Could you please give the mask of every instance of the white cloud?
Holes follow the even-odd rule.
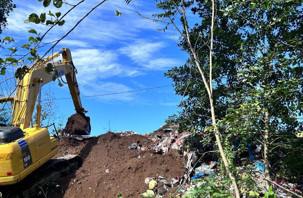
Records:
[[[110,51],[95,49],[79,49],[72,52],[73,61],[78,71],[78,78],[81,83],[86,84],[91,84],[92,82],[96,83],[96,80],[108,78],[116,76],[123,77],[132,77],[144,74],[136,68],[130,68],[122,65],[118,63],[118,56],[115,52]]]
[[[166,70],[167,68],[171,68],[173,66],[178,66],[180,63],[181,62],[175,59],[167,58],[154,58],[156,59],[151,59],[146,66],[147,67],[151,69],[158,70]]]
[[[88,47],[91,45],[87,42],[86,42],[78,40],[63,40],[59,43],[62,45],[68,48],[71,46],[82,47]]]
[[[87,85],[81,89],[81,92],[85,95],[86,95],[97,98],[103,101],[104,102],[113,102],[118,100],[121,101],[130,101],[134,100],[134,96],[133,93],[129,93],[132,89],[122,84],[110,82],[98,82],[98,84],[93,84]]]
[[[140,40],[141,41],[138,41],[133,44],[128,45],[120,49],[120,52],[126,55],[136,63],[139,65],[152,70],[164,70],[168,68],[179,64],[179,61],[173,58],[162,57],[164,56],[161,52],[161,50],[166,46],[164,42],[148,42]]]
[[[159,49],[164,47],[164,43],[162,42],[148,43],[144,41],[139,41],[134,44],[129,45],[120,49],[121,53],[122,53],[128,56],[136,62],[139,63],[145,62],[147,60],[152,58],[153,54],[154,53],[159,50]]]

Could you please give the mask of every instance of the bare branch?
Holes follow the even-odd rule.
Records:
[[[170,22],[166,21],[163,20],[165,19],[158,19],[152,18],[142,15],[139,11],[135,10],[135,14],[136,13],[143,18],[151,20],[155,22],[162,22],[168,24],[170,24]]]
[[[182,5],[183,10],[182,14],[184,21],[184,27],[186,34],[186,39],[190,49],[191,53],[192,57],[193,56],[196,66],[197,66],[200,73],[202,77],[203,81],[204,84],[209,95],[210,97],[211,95],[211,94],[208,82],[206,80],[204,73],[201,68],[200,64],[198,60],[197,54],[196,54],[195,50],[194,50],[190,40],[190,37],[188,29],[187,18],[185,12],[184,5]]]
[[[209,81],[210,89],[211,95],[213,91],[212,84],[212,61],[213,45],[213,37],[214,25],[215,15],[214,17],[215,9],[215,4],[213,0],[212,7],[212,14],[211,29],[210,34],[211,32],[210,47],[210,58],[209,56],[210,61],[209,76]]]

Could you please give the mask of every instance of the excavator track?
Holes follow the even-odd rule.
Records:
[[[50,186],[56,187],[56,181],[61,178],[77,170],[82,164],[82,158],[78,155],[71,155],[70,154],[63,156],[54,158],[50,160],[32,173],[26,178],[20,182],[16,184],[7,186],[0,186],[0,198],[19,198],[45,197],[43,190],[45,187]]]

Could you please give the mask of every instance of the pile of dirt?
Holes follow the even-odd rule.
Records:
[[[168,180],[172,178],[177,178],[183,175],[185,164],[185,160],[179,154],[178,150],[170,150],[165,155],[155,154],[153,150],[154,144],[149,138],[141,135],[126,133],[113,133],[109,132],[98,137],[91,138],[81,141],[65,138],[60,143],[60,151],[59,155],[74,154],[80,155],[83,161],[82,166],[75,172],[64,177],[57,181],[56,187],[45,189],[48,198],[66,197],[70,198],[75,197],[116,197],[121,194],[125,197],[138,197],[149,188],[144,182],[145,178],[162,176]],[[141,149],[136,149],[130,150],[129,147],[135,142]],[[168,193],[164,197],[169,197]]]

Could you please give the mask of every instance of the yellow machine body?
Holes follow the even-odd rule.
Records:
[[[45,128],[39,128],[38,130],[34,128],[28,128],[24,130],[24,137],[18,139],[12,142],[4,144],[0,144],[0,152],[0,185],[5,185],[14,184],[20,181],[46,162],[53,157],[58,153],[58,141],[54,137],[50,137],[48,130]]]
[[[76,112],[84,114],[86,111],[82,106],[80,98],[80,93],[76,77],[76,70],[72,61],[70,50],[66,48],[62,48],[60,53],[56,53],[49,58],[45,59],[43,63],[36,64],[35,66],[30,68],[29,72],[25,75],[23,79],[18,81],[15,97],[0,98],[0,103],[11,102],[13,107],[10,126],[0,127],[0,185],[7,185],[17,183],[23,179],[58,153],[58,143],[55,137],[50,137],[48,130],[40,127],[41,105],[40,106],[41,94],[41,87],[46,84],[53,81],[61,76],[65,76],[75,108]],[[31,128],[32,117],[37,98],[38,98],[36,122],[35,126]],[[45,72],[49,63],[53,66],[53,72]],[[58,62],[54,63],[53,58],[58,57],[62,53],[62,60]],[[90,126],[89,128],[84,135],[90,135]]]

